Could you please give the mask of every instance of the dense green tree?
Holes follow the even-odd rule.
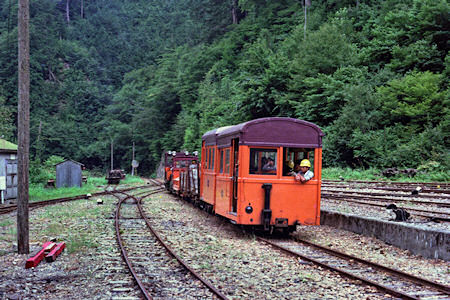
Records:
[[[316,123],[320,126],[328,126],[341,115],[343,109],[346,103],[350,98],[348,94],[349,87],[358,85],[367,80],[368,76],[367,70],[350,66],[340,68],[331,75],[319,74],[315,77],[309,77],[304,80],[305,87],[304,100],[299,102],[294,105],[298,117],[304,118]]]
[[[428,126],[435,126],[448,116],[446,110],[445,102],[448,101],[448,90],[442,90],[441,84],[442,80],[441,76],[427,71],[423,73],[412,73],[401,79],[395,79],[391,81],[386,85],[378,88],[378,95],[382,104],[382,111],[385,117],[386,124],[392,124],[399,123],[412,126],[420,132]]]
[[[108,0],[31,0],[31,151],[37,165],[52,155],[78,160],[90,167],[109,168],[111,143],[114,143],[114,167],[129,169],[132,155],[132,143],[136,145],[136,158],[140,163],[139,172],[148,173],[155,169],[164,150],[199,150],[202,135],[210,129],[268,116],[289,116],[317,123],[327,134],[324,140],[324,164],[348,166],[438,166],[443,169],[449,166],[448,158],[450,123],[448,115],[450,60],[448,53],[449,27],[449,5],[447,0],[312,0],[307,3],[305,20],[305,1],[230,0],[130,1]],[[0,133],[14,141],[17,101],[17,2],[0,0]]]
[[[12,107],[8,106],[5,105],[5,100],[4,98],[0,96],[0,138],[8,140],[12,140],[13,136],[14,129],[12,113],[13,110]]]

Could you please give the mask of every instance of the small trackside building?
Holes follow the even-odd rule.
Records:
[[[227,218],[237,224],[261,227],[267,231],[279,228],[285,231],[294,231],[297,225],[320,225],[320,199],[322,156],[322,138],[324,134],[317,125],[306,121],[290,118],[272,117],[253,120],[233,126],[224,127],[212,130],[204,134],[202,138],[202,148],[200,200],[213,207],[214,212]],[[292,168],[294,163],[304,159],[310,160],[312,165],[311,169],[314,173],[313,178],[305,183],[301,183],[292,176]],[[273,166],[269,171],[264,167],[270,159]]]
[[[8,200],[13,201],[17,199],[17,187],[18,183],[17,174],[17,157],[18,147],[14,144],[3,139],[0,139],[0,203],[3,203]]]
[[[56,165],[56,188],[67,187],[81,187],[82,183],[82,172],[83,164],[72,160],[66,160]]]

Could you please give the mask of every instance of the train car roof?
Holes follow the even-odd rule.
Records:
[[[209,131],[207,132],[202,136],[202,140],[205,141],[205,144],[210,145],[215,145],[216,143],[216,136],[221,133],[225,130],[235,126],[225,126],[223,127],[217,128]]]
[[[239,138],[239,145],[266,146],[276,146],[306,148],[318,148],[322,147],[322,138],[324,134],[318,126],[307,121],[290,118],[280,117],[270,117],[253,120],[236,125],[223,127],[209,131],[202,136],[202,140],[204,141],[206,146],[216,145],[219,147],[227,147],[231,146],[231,141],[236,138]]]
[[[199,158],[195,155],[191,154],[187,154],[183,152],[178,152],[173,156],[172,156],[174,160],[191,160],[193,159],[197,160]]]

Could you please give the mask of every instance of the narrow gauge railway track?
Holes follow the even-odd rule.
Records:
[[[66,197],[47,200],[32,202],[29,203],[29,208],[37,208],[46,206],[53,205],[65,202],[79,200],[84,199],[88,199],[88,196],[85,194],[71,197]],[[101,192],[93,193],[90,197],[98,196],[107,195],[118,192],[125,192],[148,187],[147,185],[134,187],[123,189],[117,190],[115,186],[112,189],[109,185],[105,187],[105,191]],[[16,204],[12,204],[10,205],[0,206],[0,215],[9,213],[14,211],[18,208]]]
[[[344,184],[367,184],[387,186],[396,186],[411,187],[418,186],[418,185],[427,187],[432,188],[434,188],[438,186],[445,189],[450,189],[450,183],[446,182],[406,182],[384,181],[374,181],[352,180],[323,180],[323,183],[328,184],[337,184],[335,183]]]
[[[321,196],[325,198],[334,198],[349,197],[353,199],[357,199],[373,201],[386,202],[405,202],[411,204],[417,204],[430,206],[432,205],[440,207],[450,207],[450,198],[446,197],[442,197],[438,198],[443,200],[441,201],[429,201],[423,200],[411,199],[410,195],[399,195],[389,194],[391,195],[367,192],[349,191],[336,190],[332,190],[322,189]]]
[[[422,193],[450,194],[450,184],[446,183],[440,183],[418,182],[414,183],[410,182],[409,183],[397,182],[375,181],[338,181],[322,180],[322,187],[347,188],[363,188],[371,189],[388,191],[403,192],[411,192],[418,187],[422,187]]]
[[[197,298],[206,298],[210,299],[215,297],[219,299],[228,299],[223,294],[210,283],[201,277],[179,257],[173,251],[162,239],[158,233],[153,229],[142,208],[141,201],[149,196],[166,190],[160,187],[138,198],[123,191],[123,197],[115,196],[118,200],[115,216],[115,226],[117,239],[122,256],[145,299],[152,299],[151,293],[162,298],[169,298],[173,299],[190,297]],[[161,254],[163,251],[167,254],[166,256]],[[131,205],[123,205],[126,203]]]
[[[419,184],[408,188],[402,187],[381,186],[367,185],[362,186],[360,185],[336,184],[328,184],[326,183],[321,185],[324,188],[340,188],[340,189],[344,188],[352,190],[358,190],[362,188],[366,189],[377,190],[387,192],[400,192],[407,193],[411,195],[413,190],[414,190],[418,187],[422,188],[421,192],[416,196],[421,197],[421,196],[425,197],[440,198],[440,194],[450,194],[450,189],[434,188],[430,188],[424,187]]]
[[[378,191],[376,192],[362,191],[358,189],[344,189],[341,187],[332,186],[334,187],[322,186],[322,192],[328,192],[346,194],[355,194],[364,195],[377,196],[387,198],[398,198],[400,197],[405,198],[409,197],[410,198],[438,199],[444,199],[448,201],[450,198],[450,191],[447,193],[442,193],[438,194],[422,192],[418,194],[414,195],[410,192],[405,194],[403,191],[395,190],[396,191],[383,190],[380,192],[378,192],[379,189],[374,189]],[[412,201],[412,200],[421,202],[421,200],[409,199],[405,201]],[[442,203],[446,203],[450,206],[450,202],[440,202]],[[372,187],[367,189],[373,189]]]
[[[298,258],[311,262],[317,265],[339,273],[354,280],[359,280],[368,285],[372,286],[393,296],[405,299],[448,299],[450,295],[450,287],[394,269],[387,267],[356,257],[325,247],[309,242],[301,240],[269,240],[258,236],[257,239]]]
[[[450,213],[448,212],[429,210],[413,208],[409,207],[405,209],[412,214],[416,216],[430,219],[438,221],[450,222]],[[324,196],[323,199],[334,200],[339,201],[350,202],[368,206],[380,207],[385,208],[387,205],[374,202],[362,201],[348,198],[354,196],[341,196],[335,195],[333,196]],[[368,198],[363,198],[366,200]]]

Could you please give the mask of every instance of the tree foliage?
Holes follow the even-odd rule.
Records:
[[[433,165],[446,170],[449,166],[449,97],[450,59],[448,53],[449,29],[449,5],[447,0],[345,0],[312,0],[305,13],[304,1],[230,0],[130,1],[108,0],[31,0],[31,152],[38,165],[52,155],[78,160],[90,167],[109,168],[110,146],[114,144],[114,166],[129,169],[135,143],[135,157],[140,163],[139,172],[149,173],[156,169],[163,150],[200,150],[202,135],[208,130],[261,117],[285,116],[303,119],[318,124],[326,134],[324,141],[324,164],[328,166],[352,166],[377,167],[400,166],[416,167]],[[0,1],[0,134],[14,141],[16,133],[17,77],[17,4],[7,0]]]

